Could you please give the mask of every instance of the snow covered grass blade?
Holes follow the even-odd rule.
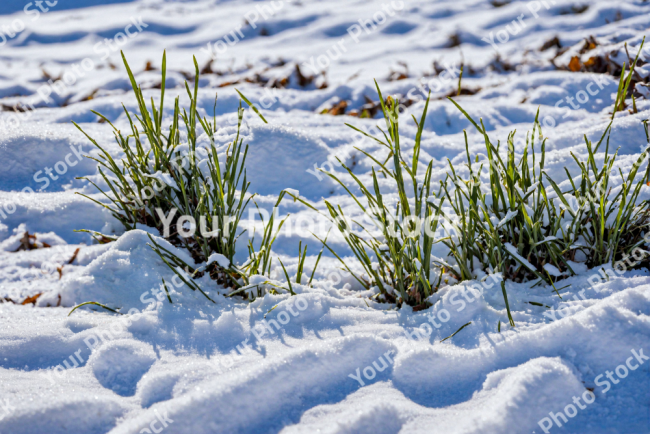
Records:
[[[650,222],[649,202],[638,200],[650,167],[639,173],[640,166],[647,164],[647,151],[642,153],[626,176],[619,170],[621,182],[618,192],[614,195],[611,176],[615,174],[613,167],[618,153],[609,153],[610,124],[595,145],[584,136],[588,160],[582,161],[572,153],[580,172],[576,177],[564,167],[571,188],[563,190],[545,171],[546,138],[536,147],[535,138],[543,139],[538,113],[518,162],[515,157],[514,131],[509,134],[504,159],[500,154],[501,143],[492,144],[481,119],[478,124],[455,102],[450,99],[484,137],[486,153],[471,157],[465,133],[467,161],[466,178],[449,162],[450,169],[437,195],[439,199],[446,199],[450,206],[434,205],[452,229],[443,241],[448,247],[455,266],[449,270],[459,280],[475,279],[484,273],[502,272],[505,277],[518,282],[532,280],[551,283],[575,273],[571,265],[581,261],[591,267],[618,260],[644,243],[643,236]],[[601,167],[596,162],[596,154],[603,144],[605,149]]]
[[[393,181],[399,196],[398,202],[394,207],[386,202],[380,189],[376,169],[372,169],[373,185],[367,188],[342,161],[338,161],[357,184],[363,196],[357,198],[338,176],[328,172],[323,172],[342,186],[353,199],[361,212],[371,217],[382,234],[373,234],[357,222],[352,221],[354,227],[361,230],[362,234],[354,232],[341,207],[325,201],[331,219],[364,269],[364,275],[355,274],[342,258],[328,246],[326,240],[322,242],[340,261],[345,269],[352,274],[360,284],[367,288],[378,287],[378,301],[406,303],[419,309],[427,306],[425,300],[437,290],[438,275],[431,271],[431,253],[434,242],[432,235],[436,230],[439,216],[427,202],[430,191],[432,161],[428,165],[423,178],[417,178],[421,139],[429,102],[428,98],[420,121],[413,117],[417,130],[412,159],[407,160],[400,143],[398,101],[389,96],[385,101],[376,82],[378,93],[388,132],[382,139],[370,136],[352,125],[348,126],[380,143],[388,149],[388,156],[383,163],[363,150],[356,148],[376,163],[378,172]],[[423,225],[429,225],[428,230],[423,231]]]
[[[166,54],[163,54],[160,102],[156,107],[152,97],[150,109],[123,53],[123,59],[139,108],[139,113],[131,113],[124,107],[131,129],[127,136],[101,114],[94,112],[111,126],[117,142],[125,157],[118,161],[74,123],[100,151],[99,158],[88,157],[99,163],[99,172],[110,191],[105,191],[86,177],[108,200],[108,205],[84,195],[89,199],[106,208],[130,231],[140,225],[157,228],[162,236],[174,246],[186,249],[198,265],[188,264],[150,238],[152,248],[176,275],[193,290],[197,290],[210,299],[192,279],[207,273],[220,284],[236,289],[247,284],[250,275],[270,273],[271,249],[279,227],[273,235],[274,223],[273,217],[264,227],[264,235],[258,250],[249,242],[249,260],[241,267],[234,264],[236,241],[246,230],[238,231],[245,210],[255,195],[248,193],[249,185],[245,168],[248,146],[244,146],[240,133],[244,112],[240,101],[235,139],[224,149],[217,151],[214,137],[217,130],[215,97],[215,113],[211,120],[198,114],[197,101],[199,82],[199,66],[194,57],[195,76],[193,90],[186,81],[185,88],[191,104],[188,110],[179,108],[179,97],[176,97],[170,126],[166,132],[163,127],[166,68]],[[197,140],[204,134],[210,140],[209,148],[197,147]],[[209,261],[213,254],[226,259],[221,261]],[[278,204],[282,199],[284,192],[278,198]]]
[[[634,61],[630,66],[630,71],[626,78],[625,75],[625,61],[623,64],[620,79],[613,111],[612,116],[613,120],[616,114],[616,113],[625,109],[625,101],[632,78],[635,72],[635,68],[637,64],[639,56],[642,51],[645,40],[645,36],[644,36]],[[633,108],[634,112],[637,112],[635,99],[632,94]],[[627,42],[625,45],[627,51]]]

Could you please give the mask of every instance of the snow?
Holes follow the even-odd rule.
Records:
[[[496,226],[497,229],[501,227],[507,223],[515,217],[516,217],[519,211],[518,209],[514,210],[509,210],[506,215]]]
[[[220,266],[224,268],[229,268],[230,266],[230,260],[223,255],[218,253],[214,253],[209,256],[206,266],[207,265],[209,265],[215,262]]]
[[[545,170],[565,192],[570,186],[564,167],[575,177],[580,170],[570,154],[587,158],[583,135],[597,141],[609,123],[618,81],[613,75],[563,70],[575,55],[583,62],[602,52],[621,64],[636,53],[650,21],[650,5],[640,1],[568,0],[555,4],[515,1],[496,8],[489,0],[380,2],[319,1],[281,2],[198,0],[180,2],[159,0],[59,1],[38,14],[15,1],[0,3],[0,25],[22,20],[26,28],[0,46],[0,95],[4,109],[0,116],[0,301],[0,320],[0,433],[142,433],[164,428],[164,433],[542,433],[540,422],[592,388],[597,399],[550,433],[650,433],[650,363],[646,361],[606,391],[597,377],[626,363],[634,350],[650,355],[650,274],[645,268],[619,273],[608,265],[589,270],[584,263],[568,261],[576,274],[556,283],[562,298],[549,286],[505,281],[509,307],[516,327],[510,327],[499,276],[479,274],[480,280],[449,284],[428,299],[434,305],[423,311],[375,302],[376,288],[365,291],[329,252],[324,253],[310,288],[306,284],[321,246],[309,233],[281,232],[275,244],[272,276],[250,276],[250,287],[287,287],[278,255],[295,281],[298,241],[309,244],[302,284],[292,283],[295,297],[280,290],[246,302],[206,276],[194,280],[216,303],[182,284],[149,246],[153,240],[191,264],[189,253],[166,242],[155,229],[142,225],[127,233],[110,213],[77,193],[105,202],[87,180],[106,188],[95,160],[100,154],[70,121],[75,121],[110,154],[124,157],[107,123],[100,123],[91,110],[104,114],[121,132],[130,128],[121,104],[131,111],[138,109],[118,52],[105,43],[139,17],[146,26],[122,47],[147,98],[158,103],[162,50],[167,49],[165,119],[170,119],[174,96],[186,107],[185,74],[193,75],[192,54],[203,69],[219,44],[239,31],[245,36],[217,56],[210,68],[220,74],[202,74],[198,100],[199,112],[217,120],[216,147],[221,160],[236,131],[237,87],[265,116],[268,126],[247,107],[241,137],[249,145],[246,174],[261,209],[270,213],[283,190],[327,213],[325,199],[354,218],[354,204],[343,188],[320,170],[335,174],[357,195],[357,185],[336,160],[338,156],[366,186],[372,183],[371,163],[355,146],[383,162],[387,149],[344,126],[346,122],[377,135],[383,120],[318,114],[345,100],[348,113],[378,98],[372,79],[377,78],[383,93],[413,100],[400,120],[404,150],[412,146],[417,130],[409,115],[420,116],[429,89],[432,97],[424,127],[419,175],[432,160],[434,185],[445,178],[449,159],[458,170],[466,170],[464,128],[472,155],[485,151],[484,139],[445,97],[458,89],[458,79],[443,80],[442,70],[457,76],[461,60],[465,62],[462,87],[477,92],[455,98],[474,119],[481,118],[494,143],[515,130],[517,162],[538,108],[547,140]],[[636,114],[622,112],[614,120],[609,150],[620,150],[613,170],[627,173],[647,144],[641,121],[650,117],[650,102],[639,96]],[[329,228],[316,212],[289,198],[281,203],[278,215],[318,223],[308,229],[323,239]],[[64,93],[43,98],[49,77],[60,77],[88,57],[94,66],[67,84]],[[354,272],[360,270],[340,233],[332,230],[327,241]],[[491,38],[522,15],[526,26],[503,43]],[[346,31],[356,22],[375,18],[380,10],[386,18],[374,31]],[[52,247],[17,251],[26,232]],[[117,242],[98,244],[81,228],[119,236]],[[398,195],[389,182],[378,177],[386,203],[396,203]],[[233,263],[245,263],[248,232],[240,239]],[[289,80],[285,89],[259,86],[255,79]],[[539,48],[557,35],[566,52]],[[70,313],[72,306],[88,301],[100,302],[120,315],[91,304]],[[296,63],[312,82],[303,87],[297,84]],[[581,54],[585,39],[593,35],[600,45]],[[231,261],[216,253],[207,260],[227,268]],[[598,90],[583,104],[575,98],[586,89]],[[438,242],[432,255],[445,261],[446,249]],[[512,244],[505,245],[511,255],[531,267]],[[153,177],[178,189],[176,183],[159,172]],[[389,82],[388,75],[403,72],[408,78]],[[517,214],[513,211],[494,223],[502,225]],[[643,186],[640,199],[650,199],[650,187]],[[560,271],[547,264],[544,270],[560,278]],[[612,175],[615,195],[623,181]],[[40,293],[35,305],[19,303]],[[572,97],[579,108],[571,109],[565,98]],[[639,93],[648,97],[647,87],[636,85]],[[37,109],[13,112],[14,105]],[[647,63],[638,72],[647,77]],[[452,338],[441,341],[471,322]]]
[[[509,243],[504,243],[504,246],[510,255],[516,259],[516,261],[525,267],[529,270],[535,270],[535,267],[526,259],[519,254],[517,248],[511,244]]]
[[[546,271],[552,276],[559,277],[563,276],[563,273],[556,267],[551,264],[545,264],[543,268]]]

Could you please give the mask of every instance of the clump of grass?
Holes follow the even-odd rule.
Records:
[[[367,188],[342,161],[338,161],[356,183],[363,195],[357,198],[336,175],[323,171],[342,186],[354,200],[360,212],[370,216],[378,229],[377,233],[373,233],[357,222],[347,219],[341,207],[325,201],[331,220],[344,237],[349,247],[362,266],[365,273],[361,275],[353,272],[345,261],[331,249],[325,239],[321,241],[357,281],[367,289],[377,288],[376,298],[381,301],[405,303],[421,309],[426,307],[425,299],[435,292],[439,283],[437,274],[431,272],[431,253],[434,242],[433,235],[438,225],[438,215],[427,201],[431,191],[432,160],[428,165],[423,177],[418,176],[421,139],[429,101],[428,98],[420,121],[412,117],[418,127],[411,159],[407,157],[400,144],[398,101],[390,97],[385,100],[376,82],[387,131],[382,139],[371,136],[349,124],[348,126],[380,143],[388,149],[388,158],[382,162],[361,149],[355,148],[377,163],[379,174],[392,180],[397,190],[399,198],[396,204],[388,203],[380,189],[377,170],[372,169],[373,185]],[[306,205],[313,209],[311,205],[301,200]]]
[[[617,152],[609,153],[610,123],[596,145],[584,137],[588,156],[585,162],[571,154],[580,170],[577,177],[565,169],[571,188],[563,190],[545,171],[546,144],[537,115],[521,156],[517,161],[514,142],[516,131],[509,134],[504,157],[500,153],[502,143],[493,144],[481,120],[478,124],[450,98],[484,138],[486,154],[471,156],[465,131],[467,164],[465,177],[449,160],[449,169],[436,194],[431,193],[431,161],[423,176],[418,176],[420,145],[428,102],[419,121],[413,117],[417,130],[411,159],[407,159],[400,143],[397,102],[390,97],[385,100],[377,86],[387,130],[382,140],[350,126],[386,147],[390,153],[384,162],[357,148],[377,165],[372,170],[373,186],[367,186],[341,161],[342,166],[354,181],[363,195],[357,197],[335,174],[324,172],[342,186],[353,200],[361,213],[371,216],[381,234],[374,234],[361,224],[346,218],[341,207],[325,201],[330,217],[365,271],[359,276],[325,241],[321,241],[366,289],[377,287],[377,300],[410,304],[419,309],[426,307],[426,298],[437,291],[444,274],[450,274],[459,281],[476,279],[488,273],[500,273],[509,280],[544,282],[554,286],[554,282],[575,273],[570,263],[583,262],[592,267],[609,262],[613,263],[643,244],[643,235],[650,223],[650,203],[638,200],[643,181],[650,175],[650,165],[637,180],[640,167],[647,161],[647,151],[641,154],[627,175],[618,170],[621,181],[617,194],[612,194],[612,179]],[[396,204],[388,204],[379,188],[378,173],[394,182],[399,198]],[[432,261],[432,245],[443,242],[449,249],[448,261]],[[596,154],[604,148],[603,164],[597,164]],[[444,236],[434,236],[439,225]],[[504,285],[504,301],[508,304]],[[509,314],[509,323],[515,325]]]
[[[357,274],[327,243],[327,238],[322,243],[364,288],[377,290],[376,300],[427,308],[427,298],[437,291],[446,272],[461,280],[472,280],[486,273],[502,272],[505,279],[551,283],[573,273],[570,261],[581,261],[592,267],[617,260],[642,244],[650,219],[649,201],[638,202],[642,182],[635,180],[640,167],[646,160],[647,152],[642,153],[626,177],[619,169],[622,185],[613,196],[611,178],[617,153],[609,154],[610,124],[596,145],[584,137],[588,154],[586,162],[571,154],[581,172],[574,178],[565,168],[571,188],[564,191],[545,171],[546,145],[537,116],[520,159],[516,161],[513,132],[508,135],[505,156],[500,155],[501,142],[492,143],[481,120],[477,124],[460,106],[456,105],[483,137],[487,153],[471,157],[466,132],[467,176],[449,163],[449,172],[434,195],[431,186],[432,162],[419,174],[421,141],[429,102],[428,98],[420,120],[412,117],[418,129],[409,158],[400,142],[398,101],[390,97],[385,99],[375,82],[387,129],[379,139],[348,125],[387,148],[388,156],[383,162],[363,150],[356,148],[376,164],[372,171],[372,186],[367,186],[342,162],[338,160],[362,193],[358,198],[336,174],[324,172],[345,189],[360,211],[373,219],[376,231],[348,219],[341,208],[326,200],[327,212],[365,272]],[[249,194],[245,166],[248,149],[239,135],[244,113],[240,102],[236,137],[223,153],[215,148],[216,118],[199,117],[197,107],[199,67],[194,58],[196,74],[193,90],[185,84],[190,103],[189,111],[181,110],[176,97],[171,125],[167,131],[162,130],[166,62],[163,54],[160,106],[156,107],[152,98],[150,110],[125,58],[124,62],[139,106],[139,114],[126,113],[132,131],[126,136],[101,114],[96,113],[111,126],[125,157],[118,162],[85,133],[99,151],[99,171],[110,191],[100,191],[108,198],[110,205],[88,198],[109,209],[128,231],[142,224],[164,230],[163,218],[171,219],[171,232],[163,235],[175,246],[187,249],[196,263],[190,265],[150,238],[153,251],[192,289],[207,295],[192,279],[206,274],[234,290],[230,295],[245,294],[255,297],[249,277],[270,274],[272,261],[271,249],[285,220],[276,222],[273,214],[265,224],[259,249],[250,240],[248,246],[249,260],[241,266],[234,263],[236,241],[244,232],[237,233],[241,217],[255,195]],[[184,236],[180,215],[191,216],[211,233]],[[449,248],[449,262],[432,262],[432,245],[441,241]],[[391,202],[380,189],[378,175],[390,179],[397,192],[397,201]],[[302,281],[306,251],[300,244],[296,284]],[[197,146],[199,123],[210,142],[209,150]],[[292,294],[294,290],[288,272],[280,260],[289,288],[271,285]],[[276,207],[286,194],[316,210],[289,190],[281,192]],[[597,164],[595,155],[605,145],[603,164]],[[251,102],[240,93],[243,100],[266,122]],[[435,235],[439,226],[449,234],[440,238]],[[628,85],[620,84],[619,95],[624,95]],[[219,254],[228,262],[209,260]],[[181,140],[181,122],[187,139]],[[536,137],[541,141],[538,152],[535,148]],[[157,192],[152,196],[143,195],[146,190]],[[650,165],[643,178],[650,177]]]
[[[124,112],[130,124],[130,132],[124,133],[117,128],[102,114],[94,112],[112,127],[116,140],[125,157],[118,161],[75,123],[77,127],[100,151],[98,158],[89,157],[99,164],[99,172],[110,191],[105,191],[92,181],[88,179],[108,200],[108,205],[83,195],[106,209],[130,231],[140,224],[156,228],[174,246],[184,248],[190,253],[195,263],[190,265],[151,239],[151,247],[168,266],[193,290],[198,290],[208,297],[192,279],[207,273],[220,284],[236,289],[248,284],[249,276],[256,274],[268,274],[271,269],[271,249],[283,222],[277,227],[274,217],[264,224],[263,236],[259,248],[254,247],[254,237],[248,242],[249,260],[240,267],[234,263],[236,241],[245,231],[238,232],[239,225],[247,207],[255,195],[248,193],[250,184],[247,180],[245,165],[249,149],[240,136],[244,110],[239,102],[236,138],[221,153],[216,150],[214,136],[217,129],[215,96],[215,114],[211,120],[198,114],[197,107],[199,68],[194,57],[195,75],[193,90],[186,81],[185,87],[191,106],[186,110],[179,107],[179,96],[175,100],[171,124],[166,131],[163,127],[166,69],[166,54],[163,54],[160,102],[157,107],[152,98],[149,108],[141,88],[137,83],[123,53],[123,59],[138,105],[139,113],[130,113],[124,106]],[[187,219],[181,220],[181,216],[191,216],[199,229],[192,235],[187,235]],[[196,145],[200,135],[199,125],[210,141],[209,150]],[[250,102],[240,93],[243,100],[266,122],[264,118]],[[215,254],[224,256],[226,261],[209,261]],[[163,219],[171,222],[166,233]],[[276,207],[285,196],[283,191],[279,196]]]
[[[448,246],[455,265],[447,269],[459,280],[473,279],[484,272],[502,272],[505,278],[517,281],[535,280],[550,283],[574,273],[570,261],[584,262],[590,267],[616,261],[644,243],[643,236],[650,221],[650,204],[646,200],[638,202],[640,190],[650,171],[649,165],[644,176],[637,180],[637,173],[648,157],[647,151],[641,154],[627,175],[612,169],[618,153],[611,154],[609,147],[611,122],[596,145],[584,137],[588,160],[583,161],[571,153],[580,171],[577,176],[564,167],[571,187],[563,191],[545,170],[546,138],[539,145],[539,152],[535,151],[535,139],[542,136],[541,126],[536,118],[520,159],[516,161],[514,145],[515,132],[509,133],[505,158],[500,155],[500,141],[495,146],[489,137],[481,120],[477,123],[450,98],[484,138],[486,153],[471,157],[465,132],[468,177],[463,175],[449,162],[450,169],[436,197],[448,200],[449,208],[433,205],[445,218],[450,228],[449,235],[442,241]],[[612,194],[612,176],[619,175],[622,182],[617,194]],[[596,152],[605,148],[602,165],[596,162]]]

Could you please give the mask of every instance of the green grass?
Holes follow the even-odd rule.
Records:
[[[361,275],[354,273],[345,261],[323,239],[322,242],[356,280],[366,288],[377,287],[377,300],[401,303],[424,307],[424,300],[436,291],[439,281],[431,272],[431,253],[434,242],[432,235],[437,229],[439,214],[427,200],[431,193],[432,161],[428,165],[422,177],[418,175],[420,146],[429,99],[419,121],[413,117],[418,129],[411,158],[406,157],[400,142],[398,102],[390,97],[385,101],[378,86],[377,86],[387,131],[382,138],[373,137],[352,126],[348,126],[378,142],[388,150],[388,158],[382,162],[361,149],[356,148],[378,165],[372,169],[373,185],[367,186],[341,161],[342,166],[355,182],[364,196],[356,197],[340,178],[330,172],[323,172],[341,185],[353,200],[361,213],[369,215],[380,229],[381,235],[373,234],[356,221],[353,228],[341,208],[326,200],[329,217],[344,237],[350,249],[361,265],[365,273]],[[396,207],[390,207],[379,187],[378,174],[391,180],[398,193],[399,199]],[[422,231],[422,225],[428,225],[428,231]],[[297,197],[303,203],[313,209],[311,205]]]
[[[645,36],[644,36],[635,59],[630,66],[630,71],[626,78],[625,75],[625,61],[623,64],[616,97],[612,114],[612,119],[614,119],[616,112],[623,111],[625,108],[625,99],[628,95],[628,91],[635,69],[637,62],[645,41]],[[634,97],[632,94],[633,107],[635,113],[637,112]],[[625,47],[627,53],[627,44],[626,42]]]
[[[580,172],[571,174],[565,167],[567,179],[554,180],[545,172],[546,144],[537,115],[522,151],[515,152],[515,131],[510,133],[504,145],[492,142],[485,129],[450,98],[483,138],[486,152],[471,156],[465,131],[466,164],[455,167],[449,160],[449,170],[435,191],[432,184],[432,160],[419,172],[421,143],[429,99],[419,120],[413,117],[417,130],[412,148],[405,150],[400,139],[398,101],[390,97],[385,99],[377,86],[385,123],[382,137],[373,137],[351,125],[347,125],[385,147],[388,155],[383,161],[361,149],[356,149],[373,161],[371,185],[366,185],[341,161],[341,166],[362,194],[356,195],[336,174],[324,172],[345,190],[361,214],[370,216],[380,231],[372,231],[346,216],[341,207],[326,200],[327,216],[343,237],[364,272],[355,274],[347,261],[339,256],[324,238],[315,266],[327,248],[363,287],[376,290],[375,300],[426,308],[426,299],[438,290],[445,275],[453,275],[458,281],[475,279],[486,273],[502,273],[505,279],[553,285],[562,278],[575,273],[570,262],[581,261],[591,267],[614,262],[641,245],[650,221],[649,202],[638,200],[643,181],[650,178],[650,167],[638,172],[649,156],[644,151],[627,174],[613,171],[618,152],[610,152],[611,123],[596,144],[585,138],[586,160],[571,154]],[[217,129],[216,118],[199,117],[197,106],[199,67],[194,58],[196,76],[193,87],[185,84],[191,107],[181,110],[177,96],[169,129],[163,130],[166,60],[163,54],[161,96],[157,107],[152,98],[149,107],[124,57],[124,63],[138,103],[139,114],[124,109],[131,129],[126,134],[119,130],[103,115],[96,113],[110,125],[125,157],[118,161],[86,134],[100,152],[95,160],[109,191],[104,191],[91,181],[108,199],[108,205],[86,196],[107,209],[129,230],[141,223],[164,231],[158,208],[166,215],[174,208],[178,209],[166,239],[191,253],[195,264],[188,264],[151,238],[151,247],[166,265],[192,289],[210,298],[193,280],[207,273],[217,282],[233,289],[232,295],[254,294],[247,287],[251,275],[269,276],[273,262],[272,247],[286,219],[277,221],[273,213],[264,226],[258,248],[253,237],[248,244],[249,259],[241,266],[234,263],[236,241],[245,231],[238,232],[242,215],[256,195],[249,193],[245,165],[249,149],[239,134],[244,112],[240,101],[236,136],[225,152],[217,153],[213,136]],[[205,237],[199,232],[189,238],[179,235],[178,218],[181,214],[192,216],[216,233]],[[198,168],[197,147],[200,127],[210,140],[206,171]],[[300,243],[295,284],[303,282],[307,246]],[[391,182],[397,194],[397,203],[390,202],[380,188],[380,176]],[[442,242],[448,249],[448,260],[432,261],[433,244]],[[213,252],[229,258],[231,266],[203,265]],[[285,286],[271,285],[294,295],[294,286],[285,265],[278,259],[287,281]],[[620,108],[629,83],[622,76],[615,108]],[[278,197],[276,208],[287,194],[314,210],[314,206],[284,190]],[[155,178],[162,173],[174,180],[157,189]],[[244,95],[237,92],[266,124],[266,120]],[[620,188],[612,194],[613,177],[620,177]],[[505,290],[502,286],[510,323],[514,327]],[[153,197],[142,197],[145,190],[159,190]],[[106,243],[112,240],[95,233]],[[315,268],[307,284],[312,284]],[[182,129],[188,141],[181,140]]]
[[[341,165],[363,194],[356,196],[335,174],[324,172],[342,186],[355,203],[360,214],[370,215],[382,230],[381,236],[374,235],[357,221],[347,219],[341,208],[325,200],[329,215],[365,272],[359,275],[325,241],[321,241],[364,288],[378,288],[377,300],[409,304],[421,308],[426,307],[425,299],[437,291],[445,274],[450,274],[459,281],[475,279],[487,273],[501,273],[509,280],[550,284],[559,295],[554,282],[575,273],[570,263],[580,261],[592,267],[607,263],[613,263],[643,244],[643,235],[650,222],[649,201],[638,201],[641,187],[650,174],[650,167],[645,169],[645,176],[637,178],[641,166],[647,163],[648,152],[643,152],[626,175],[613,169],[618,154],[610,152],[611,123],[597,143],[593,143],[585,136],[586,161],[571,153],[580,173],[572,174],[565,168],[567,179],[554,180],[545,172],[546,144],[537,115],[518,159],[515,152],[515,130],[509,134],[504,147],[490,139],[481,120],[477,123],[454,101],[450,99],[482,136],[485,143],[485,154],[470,155],[467,135],[464,131],[467,163],[457,168],[450,161],[446,176],[434,194],[431,184],[431,161],[423,175],[418,173],[420,146],[428,102],[419,121],[413,116],[417,129],[411,158],[407,159],[399,138],[398,102],[389,97],[385,100],[377,86],[387,130],[380,139],[348,125],[387,148],[388,156],[383,162],[361,149],[356,148],[373,161],[372,185],[366,185],[341,161]],[[397,206],[388,206],[379,187],[378,176],[383,176],[392,182],[399,197]],[[442,242],[449,250],[448,261],[431,261],[432,244]],[[614,175],[621,178],[620,188],[616,194],[612,194]],[[440,228],[446,232],[446,236],[434,238],[431,234]],[[569,179],[570,188],[561,189],[558,184]],[[509,311],[505,286],[502,293]],[[552,276],[558,270],[563,276]],[[510,325],[515,324],[509,312]]]
[[[470,155],[466,137],[467,176],[463,177],[449,161],[449,171],[437,196],[446,199],[451,209],[438,208],[458,234],[443,241],[448,246],[457,266],[451,269],[460,281],[475,278],[477,267],[486,272],[502,272],[506,278],[517,281],[537,280],[553,283],[553,279],[544,266],[548,264],[569,275],[574,274],[569,262],[581,258],[590,267],[614,262],[643,244],[643,232],[647,229],[650,219],[649,202],[637,200],[648,171],[640,180],[636,179],[640,167],[647,163],[647,151],[641,154],[627,175],[613,169],[618,152],[611,153],[609,143],[611,123],[606,129],[599,141],[595,144],[584,137],[587,159],[583,160],[571,153],[580,173],[572,174],[564,167],[570,187],[563,189],[545,172],[546,140],[534,142],[542,137],[541,127],[536,116],[532,133],[526,136],[526,143],[518,162],[515,154],[514,139],[516,132],[509,133],[504,158],[500,154],[500,143],[493,144],[480,120],[478,124],[457,104],[452,101],[484,138],[486,152],[482,159]],[[617,194],[611,194],[613,176],[619,176],[622,184]],[[596,152],[603,151],[601,164],[596,162]]]
[[[199,74],[199,66],[194,58],[195,78],[192,88],[186,81],[185,88],[191,104],[187,109],[179,107],[179,97],[175,98],[171,123],[166,131],[163,126],[166,68],[166,54],[163,54],[161,92],[158,107],[151,98],[149,106],[123,54],[123,59],[138,105],[139,113],[131,113],[124,108],[131,129],[125,133],[117,128],[102,114],[94,112],[111,126],[117,143],[125,156],[118,161],[75,123],[76,127],[100,150],[98,158],[88,157],[98,162],[99,172],[108,188],[107,192],[86,177],[108,200],[106,204],[84,195],[88,199],[106,208],[129,230],[135,229],[138,223],[156,228],[164,235],[163,221],[158,209],[168,218],[171,210],[178,209],[171,222],[169,233],[164,237],[174,246],[186,249],[194,260],[194,264],[187,263],[151,239],[151,247],[171,270],[181,278],[188,287],[211,299],[192,279],[207,273],[220,284],[236,289],[246,286],[250,275],[268,275],[271,270],[273,244],[284,221],[276,222],[273,215],[264,225],[261,241],[256,248],[254,235],[248,243],[249,260],[239,266],[234,263],[236,241],[245,231],[238,231],[245,211],[255,195],[250,193],[245,167],[249,149],[239,134],[244,112],[240,101],[236,136],[224,152],[219,153],[215,146],[214,135],[217,129],[216,114],[217,97],[214,103],[215,114],[212,119],[200,116],[197,109]],[[210,141],[207,157],[207,170],[198,168],[197,140],[201,134],[201,128]],[[198,230],[193,236],[183,236],[178,220],[180,216],[193,216]],[[231,265],[225,269],[214,262],[208,266],[203,266],[212,253],[219,253],[229,259]],[[251,102],[239,93],[242,99],[267,123]],[[201,235],[200,224],[212,233],[207,236]],[[286,193],[281,192],[275,206],[279,205]],[[156,180],[162,175],[169,181],[163,183]]]

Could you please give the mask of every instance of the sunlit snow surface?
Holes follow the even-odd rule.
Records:
[[[99,111],[120,129],[129,129],[121,104],[134,111],[137,107],[118,50],[102,60],[105,42],[141,18],[146,27],[122,47],[139,82],[147,89],[159,84],[162,52],[167,49],[168,72],[165,117],[169,117],[176,94],[187,107],[183,79],[193,76],[192,54],[202,69],[208,61],[208,48],[232,32],[245,36],[218,56],[199,84],[199,110],[210,117],[217,91],[218,146],[233,140],[238,89],[263,108],[268,125],[247,111],[243,134],[249,146],[248,175],[260,206],[270,210],[282,188],[291,188],[323,210],[325,198],[353,212],[355,204],[333,182],[306,171],[331,166],[348,183],[334,157],[352,166],[361,181],[371,182],[371,164],[354,146],[385,159],[386,151],[373,141],[358,142],[346,122],[367,130],[383,120],[317,114],[344,99],[349,111],[377,98],[373,78],[386,94],[410,95],[416,100],[400,123],[407,148],[417,132],[409,114],[420,115],[424,106],[417,80],[438,78],[432,65],[465,66],[462,87],[478,92],[456,99],[476,120],[481,117],[493,141],[504,140],[512,129],[523,138],[538,111],[554,119],[555,127],[543,127],[548,138],[546,168],[551,177],[566,180],[565,165],[574,177],[579,171],[570,153],[585,157],[584,135],[597,141],[609,122],[618,82],[612,75],[569,72],[565,68],[591,35],[600,43],[581,60],[602,52],[627,63],[623,42],[633,58],[650,22],[650,4],[643,1],[547,1],[548,8],[538,2],[464,1],[317,1],[273,2],[251,1],[196,1],[60,0],[46,13],[22,12],[27,2],[4,0],[0,6],[0,27],[20,20],[26,27],[0,47],[0,181],[0,205],[16,211],[0,216],[0,296],[19,301],[42,292],[36,307],[0,303],[0,433],[139,433],[143,432],[192,433],[541,433],[538,420],[562,411],[589,388],[595,390],[596,400],[551,433],[650,433],[650,363],[646,362],[605,393],[595,378],[624,364],[634,350],[650,355],[650,275],[642,269],[591,285],[588,280],[597,270],[585,270],[561,283],[569,286],[562,300],[548,287],[506,283],[515,328],[508,327],[504,300],[498,283],[477,297],[465,284],[443,288],[433,307],[416,313],[369,301],[350,276],[334,277],[340,265],[330,256],[322,260],[312,289],[294,284],[298,297],[268,295],[251,303],[223,298],[224,290],[205,277],[198,281],[216,301],[214,305],[185,287],[172,291],[173,306],[150,295],[171,273],[148,246],[145,231],[126,232],[117,242],[100,246],[75,228],[121,234],[120,226],[110,215],[75,191],[101,198],[81,175],[101,184],[96,162],[86,159],[70,167],[39,194],[20,193],[24,187],[43,188],[33,175],[65,159],[72,146],[91,156],[98,154],[70,121],[76,121],[108,151],[120,155],[109,126],[89,111]],[[482,137],[445,97],[458,89],[456,79],[434,86],[423,138],[421,162],[433,161],[435,183],[444,178],[449,158],[456,166],[465,162],[463,128],[468,130],[471,153],[483,152]],[[637,99],[638,114],[619,113],[612,127],[610,149],[619,148],[618,168],[625,174],[647,144],[641,121],[650,117],[650,103]],[[61,94],[42,101],[43,86],[86,58],[95,65]],[[291,274],[297,271],[298,236],[282,234],[274,247]],[[295,63],[309,77],[311,60],[333,55],[325,72],[304,88],[296,84]],[[418,343],[404,336],[444,309],[451,318]],[[143,312],[126,317],[80,309],[67,318],[71,306],[87,301]],[[494,39],[501,58],[487,41],[523,15],[524,26],[504,44]],[[53,247],[15,253],[26,230]],[[270,91],[252,82],[257,73],[268,79],[290,77],[288,88]],[[555,103],[587,89],[598,91],[576,110]],[[299,204],[285,200],[279,212],[308,218],[314,215]],[[374,31],[346,31],[359,20],[380,19]],[[383,370],[361,384],[352,377],[374,364]],[[317,240],[307,236],[309,274],[319,248]],[[340,236],[331,233],[331,244],[344,256],[351,254]],[[557,48],[539,49],[557,35],[567,51],[556,57]],[[260,332],[264,317],[281,325],[273,334]],[[39,109],[16,115],[10,107],[35,104]],[[438,342],[471,320],[472,324],[444,343]],[[388,81],[390,73],[407,73],[406,80]],[[156,99],[160,92],[153,88],[144,93]],[[246,260],[242,243],[237,260]],[[75,262],[67,264],[79,246]]]

